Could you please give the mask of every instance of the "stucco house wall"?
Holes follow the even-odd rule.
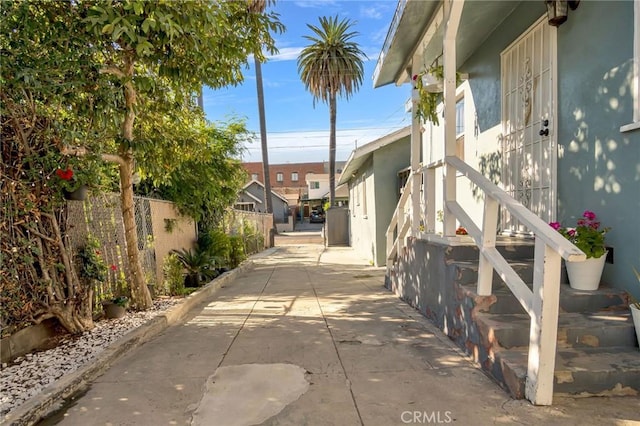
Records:
[[[374,265],[381,266],[386,265],[386,231],[400,196],[398,189],[398,172],[410,165],[410,137],[403,137],[398,140],[373,151],[365,163],[359,168],[358,173],[349,180],[349,193],[351,245],[359,254],[371,260]]]
[[[612,227],[605,240],[614,250],[614,263],[605,265],[603,282],[630,291],[636,298],[640,298],[640,286],[632,269],[640,270],[640,229],[636,219],[640,206],[640,130],[621,132],[620,127],[633,122],[632,76],[633,56],[634,1],[591,1],[580,3],[578,9],[570,11],[569,19],[557,29],[557,122],[553,129],[557,133],[558,155],[556,172],[558,204],[555,219],[570,226],[586,210],[595,211],[604,226]],[[500,184],[503,162],[500,137],[502,133],[501,107],[500,53],[541,17],[546,13],[543,2],[522,2],[466,61],[459,66],[459,71],[470,76],[457,90],[465,98],[465,127],[464,160],[495,183]],[[458,199],[478,225],[482,222],[481,199],[465,178],[459,178]],[[428,161],[442,157],[442,128],[434,128],[427,124],[423,135],[423,149]],[[436,200],[440,211],[442,203],[441,186],[437,185]]]
[[[632,122],[633,103],[631,85],[632,81],[634,8],[633,1],[600,2],[581,2],[579,8],[572,13],[571,19],[558,29],[559,103],[558,114],[559,124],[558,193],[559,197],[558,218],[564,220],[581,215],[585,208],[596,212],[604,226],[612,227],[606,238],[607,243],[614,248],[614,264],[605,265],[603,280],[615,286],[623,287],[640,300],[640,284],[634,274],[633,267],[640,272],[640,226],[637,221],[640,210],[640,129],[622,133],[619,128]]]
[[[369,158],[367,162],[362,166],[362,171],[355,176],[349,183],[350,228],[350,245],[355,249],[357,253],[373,262],[376,260],[376,217],[373,168],[373,158]],[[362,196],[365,190],[367,195]]]

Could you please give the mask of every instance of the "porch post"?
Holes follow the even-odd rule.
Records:
[[[456,134],[455,121],[456,113],[455,109],[456,83],[456,39],[462,11],[465,0],[446,0],[444,4],[445,17],[447,18],[444,34],[443,46],[444,90],[445,156],[456,156]],[[444,177],[444,236],[455,236],[456,219],[448,207],[449,203],[456,201],[456,169],[447,162],[443,167]]]
[[[411,184],[411,236],[418,236],[421,215],[420,206],[420,197],[421,175],[416,175],[417,171],[420,166],[421,138],[421,125],[420,120],[416,114],[417,106],[417,99],[414,95],[414,89],[412,89],[411,135],[411,157],[410,164],[411,170],[407,187]],[[414,68],[413,73],[417,72]]]
[[[525,397],[535,405],[552,405],[553,393],[559,307],[561,257],[557,252],[549,247],[540,239],[535,240],[535,252],[532,303],[532,312],[528,358],[528,366],[525,390]]]

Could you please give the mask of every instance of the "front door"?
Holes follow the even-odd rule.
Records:
[[[501,53],[502,120],[503,130],[502,153],[503,164],[502,171],[502,181],[504,188],[510,195],[547,222],[554,221],[556,212],[556,166],[557,156],[555,124],[556,120],[556,29],[548,24],[545,18],[542,18]],[[503,208],[501,227],[504,234],[529,234],[529,231]]]

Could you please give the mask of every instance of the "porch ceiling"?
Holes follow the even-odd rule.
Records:
[[[394,33],[387,36],[392,38],[386,51],[381,52],[374,76],[374,88],[380,87],[392,83],[399,85],[409,81],[410,75],[404,70],[412,64],[412,57],[416,62],[428,67],[442,53],[443,45],[444,22],[429,29],[432,23],[442,21],[442,1],[408,0],[399,19],[399,23]],[[477,48],[495,29],[499,24],[511,14],[522,1],[503,0],[499,1],[465,1],[457,36],[456,53],[456,61],[458,66],[466,61]]]

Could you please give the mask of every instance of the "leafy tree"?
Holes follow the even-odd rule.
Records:
[[[339,21],[337,16],[333,18],[320,17],[320,27],[306,24],[316,35],[304,37],[313,43],[304,48],[298,58],[298,70],[305,87],[313,96],[314,105],[318,99],[328,103],[330,115],[329,163],[330,205],[333,206],[335,201],[335,167],[336,145],[336,99],[338,95],[344,95],[348,100],[363,82],[364,68],[363,61],[366,56],[352,39],[359,33],[350,31],[353,23],[347,19]]]
[[[98,74],[93,62],[97,47],[73,36],[83,28],[79,11],[62,2],[4,2],[0,11],[0,84],[0,109],[2,133],[2,155],[0,189],[1,220],[0,226],[0,314],[3,331],[9,332],[28,323],[37,323],[54,316],[70,333],[79,333],[93,326],[91,314],[92,281],[79,279],[85,274],[74,267],[75,253],[67,236],[67,211],[62,209],[62,189],[73,172],[90,174],[96,184],[108,181],[109,169],[94,156],[68,158],[59,153],[63,141],[76,142],[90,140],[97,144],[106,143],[108,125],[94,112],[98,109],[108,110],[117,100],[107,82],[99,85],[95,80]]]
[[[98,72],[113,80],[115,86],[121,90],[124,101],[118,118],[121,130],[117,138],[117,153],[110,158],[119,164],[122,208],[128,260],[132,271],[131,291],[134,304],[139,310],[151,307],[151,298],[144,281],[142,269],[138,255],[133,200],[132,176],[135,170],[135,159],[141,150],[137,143],[135,130],[136,116],[143,107],[141,100],[163,95],[156,90],[157,76],[171,88],[175,99],[189,104],[193,95],[199,91],[202,83],[214,88],[242,82],[241,66],[246,65],[248,55],[254,53],[264,60],[260,48],[263,44],[274,50],[274,42],[268,32],[278,29],[277,15],[249,13],[246,2],[216,2],[201,0],[186,2],[152,2],[141,0],[104,0],[88,2],[87,16],[84,21],[88,29],[82,36],[99,46],[102,56]]]
[[[250,136],[245,127],[244,123],[235,121],[224,125],[215,125],[202,120],[192,122],[181,131],[174,131],[175,138],[165,144],[165,149],[161,151],[147,150],[141,153],[139,164],[146,177],[137,191],[148,195],[153,194],[174,202],[179,212],[204,225],[215,223],[222,211],[233,203],[243,183],[245,173],[238,158],[243,144]]]
[[[138,261],[131,180],[137,157],[162,157],[154,152],[175,149],[176,141],[161,138],[162,133],[149,131],[166,123],[170,130],[188,127],[193,94],[202,83],[215,87],[240,83],[248,54],[259,51],[258,47],[275,48],[269,33],[280,26],[275,14],[249,14],[246,2],[193,2],[99,1],[22,1],[4,2],[0,10],[1,99],[2,132],[1,229],[0,302],[3,328],[9,316],[15,322],[36,322],[54,316],[73,334],[92,327],[89,290],[79,282],[65,228],[65,211],[60,211],[61,187],[56,182],[56,168],[66,169],[69,164],[103,174],[97,158],[117,164],[122,195],[128,259],[134,274],[131,287],[134,304],[144,310],[151,302]],[[167,119],[175,110],[185,121]],[[160,117],[164,120],[153,123],[145,120]]]

